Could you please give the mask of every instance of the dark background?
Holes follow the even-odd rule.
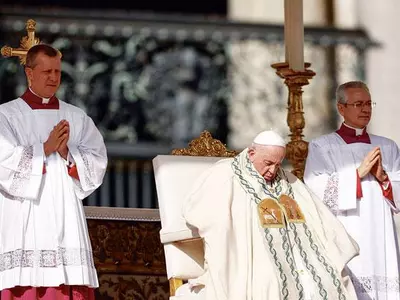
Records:
[[[194,1],[176,0],[172,1],[158,0],[99,0],[20,0],[4,0],[0,1],[2,5],[41,7],[41,8],[48,7],[76,8],[83,9],[91,9],[95,10],[102,9],[110,9],[138,11],[148,12],[184,14],[200,14],[207,15],[226,16],[227,12],[227,0],[201,0]]]

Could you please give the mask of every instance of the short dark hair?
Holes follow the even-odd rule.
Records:
[[[60,55],[59,51],[51,46],[46,44],[39,44],[30,48],[27,53],[25,67],[29,68],[33,68],[37,65],[36,60],[37,56],[41,53],[50,57],[55,57],[59,55]]]

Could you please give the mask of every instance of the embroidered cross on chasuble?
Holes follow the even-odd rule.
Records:
[[[281,195],[278,200],[267,198],[258,203],[258,212],[261,226],[265,228],[271,227],[274,228],[278,228],[285,227],[287,222],[296,223],[304,223],[305,221],[304,216],[295,200],[290,197],[286,195]]]

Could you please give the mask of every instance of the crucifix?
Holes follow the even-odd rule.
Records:
[[[9,46],[3,46],[1,49],[1,54],[5,57],[10,57],[15,56],[19,57],[21,65],[25,65],[27,52],[32,47],[39,44],[40,40],[39,39],[35,37],[35,31],[36,23],[33,19],[29,19],[26,23],[27,36],[25,36],[21,39],[20,44],[20,48],[13,48]]]

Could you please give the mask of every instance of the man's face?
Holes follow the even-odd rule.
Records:
[[[248,152],[250,161],[252,162],[254,167],[261,176],[268,182],[273,180],[276,176],[278,170],[285,156],[285,148],[277,146],[258,146],[254,147],[250,147]]]
[[[58,56],[54,57],[50,57],[42,53],[39,53],[34,61],[36,65],[32,68],[26,68],[26,74],[31,88],[33,92],[40,96],[44,98],[49,98],[55,94],[59,87],[61,78],[61,58]]]
[[[371,118],[372,110],[371,101],[371,97],[369,93],[365,90],[361,88],[351,88],[346,90],[346,96],[347,102],[344,104],[338,103],[337,105],[339,112],[343,117],[346,124],[355,128],[363,128],[367,126]],[[354,107],[355,103],[358,107]]]

